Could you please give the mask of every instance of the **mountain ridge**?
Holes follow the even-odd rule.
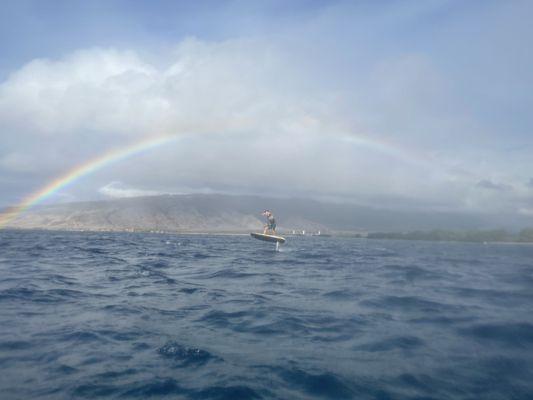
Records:
[[[280,231],[304,230],[309,231],[339,231],[362,232],[383,230],[392,231],[401,231],[417,229],[484,229],[498,226],[494,220],[485,215],[476,215],[453,212],[418,212],[381,209],[344,203],[328,203],[310,199],[296,198],[278,198],[248,195],[204,194],[186,194],[182,195],[162,195],[46,205],[37,206],[19,215],[8,224],[9,228],[35,229],[116,231],[138,230],[147,231],[196,232],[246,232],[262,229],[264,222],[260,214],[263,209],[273,210]]]

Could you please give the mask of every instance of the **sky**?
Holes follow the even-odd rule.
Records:
[[[6,1],[0,16],[0,205],[15,205],[71,171],[104,155],[162,135],[176,136],[176,140],[102,166],[54,192],[46,201],[54,203],[169,193],[227,193],[312,198],[395,209],[447,211],[533,216],[533,30],[531,1],[452,0],[402,1],[104,1]]]

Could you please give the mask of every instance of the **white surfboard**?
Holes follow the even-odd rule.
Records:
[[[251,233],[250,235],[254,238],[264,241],[279,243],[285,243],[285,238],[275,235],[271,235],[260,233]]]

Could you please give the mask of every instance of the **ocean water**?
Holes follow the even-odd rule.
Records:
[[[309,237],[291,237],[278,253],[272,245],[244,236],[230,236],[0,231],[0,399],[164,398],[187,399],[533,399],[533,247],[525,245],[418,242]]]

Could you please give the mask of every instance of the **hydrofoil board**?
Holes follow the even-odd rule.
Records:
[[[280,236],[272,235],[271,235],[260,233],[251,233],[251,236],[259,240],[271,242],[280,243],[285,243],[286,239]]]

